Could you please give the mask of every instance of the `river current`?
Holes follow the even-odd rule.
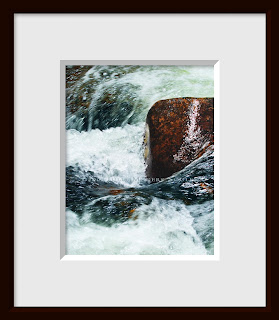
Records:
[[[78,68],[67,66],[66,109],[66,254],[77,255],[214,255],[214,195],[214,152],[209,151],[179,172],[160,182],[152,183],[146,179],[143,152],[143,138],[146,115],[151,106],[158,100],[182,97],[214,97],[213,66],[82,66]]]

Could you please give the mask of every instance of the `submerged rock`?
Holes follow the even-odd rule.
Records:
[[[144,141],[145,147],[144,155],[146,164],[146,176],[154,180],[169,177],[174,173],[179,171],[206,152],[209,148],[213,149],[214,143],[214,98],[174,98],[176,99],[161,100],[157,102],[152,106],[147,115]]]
[[[139,119],[144,120],[141,115],[144,104],[144,97],[139,95],[140,87],[138,83],[131,83],[129,76],[139,68],[139,66],[100,66],[67,66],[66,71],[66,129],[74,129],[80,131],[89,131],[93,129],[97,129],[104,130],[109,128],[122,126],[126,124],[137,123]],[[126,74],[128,78],[125,80]]]

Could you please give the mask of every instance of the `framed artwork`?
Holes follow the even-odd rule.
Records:
[[[231,13],[227,12],[133,13],[64,12],[52,10],[45,13],[10,10],[9,59],[9,93],[9,142],[12,147],[10,162],[15,164],[8,173],[12,186],[9,190],[8,238],[9,242],[9,312],[31,311],[54,312],[58,306],[65,311],[147,311],[152,307],[158,311],[242,311],[271,311],[271,199],[270,134],[271,118],[271,11]]]

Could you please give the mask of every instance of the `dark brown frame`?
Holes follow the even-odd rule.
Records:
[[[155,10],[150,6],[141,5],[146,9],[130,9],[129,6],[122,5],[122,10],[119,3],[114,3],[111,5],[94,4],[94,10],[86,8],[82,9],[62,9],[56,5],[52,9],[46,8],[37,9],[33,6],[23,2],[23,5],[18,5],[8,4],[5,13],[5,21],[7,24],[8,32],[4,35],[8,50],[3,60],[5,69],[8,79],[4,84],[4,97],[7,101],[2,106],[4,114],[2,121],[5,131],[8,135],[8,139],[2,141],[7,154],[3,168],[4,180],[1,184],[3,188],[4,210],[2,210],[2,216],[4,216],[4,222],[2,226],[2,232],[5,236],[6,241],[9,245],[3,245],[4,252],[3,256],[6,257],[7,264],[4,272],[2,272],[6,289],[5,294],[4,304],[1,309],[7,315],[11,316],[11,313],[24,312],[117,312],[231,312],[272,312],[271,283],[271,48],[271,9],[240,9],[238,10],[214,9],[203,10],[199,9],[191,9],[189,5],[182,7],[175,8],[170,4],[166,10],[161,4]],[[14,173],[14,80],[14,13],[113,13],[214,13],[264,13],[266,16],[266,307],[40,307],[14,307]],[[69,8],[69,6],[65,5],[61,8]],[[108,6],[111,10],[106,10]]]

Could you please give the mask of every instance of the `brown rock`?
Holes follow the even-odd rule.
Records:
[[[146,174],[148,178],[156,179],[169,177],[174,173],[182,169],[194,160],[200,157],[209,148],[213,148],[214,144],[214,98],[176,98],[174,99],[162,100],[157,102],[152,106],[147,115],[144,141],[145,147]]]

